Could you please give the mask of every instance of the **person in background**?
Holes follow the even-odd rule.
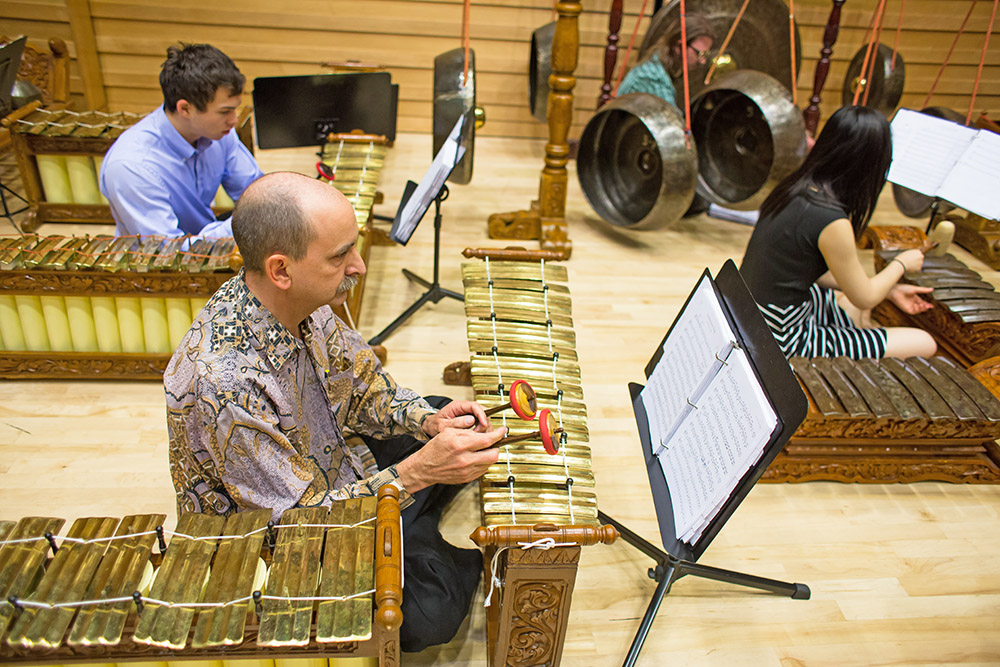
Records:
[[[644,58],[629,70],[615,94],[619,97],[631,93],[645,93],[655,95],[678,107],[680,107],[672,79],[681,76],[683,64],[680,16],[674,18]],[[686,46],[689,71],[695,69],[698,65],[707,63],[714,43],[714,37],[711,25],[706,18],[699,14],[688,14],[686,21],[687,42]]]
[[[211,206],[220,186],[236,202],[247,186],[263,175],[250,151],[241,143],[235,131],[245,78],[230,58],[218,49],[208,44],[169,46],[159,77],[164,104],[124,132],[109,149],[100,169],[100,189],[109,202],[118,235],[198,236],[208,238],[232,236],[231,219],[217,220]]]
[[[785,356],[847,356],[853,358],[933,356],[937,344],[927,331],[902,327],[889,328],[871,327],[869,310],[887,298],[906,313],[918,314],[933,306],[920,297],[932,289],[899,283],[905,273],[921,269],[925,255],[918,249],[903,250],[874,276],[867,275],[858,257],[856,241],[868,226],[893,158],[889,123],[880,112],[864,107],[850,106],[839,109],[829,120],[801,167],[781,182],[765,200],[739,270]]]

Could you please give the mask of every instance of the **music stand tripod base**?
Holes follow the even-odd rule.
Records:
[[[457,292],[442,287],[439,281],[440,233],[442,220],[441,211],[441,202],[448,197],[448,187],[444,184],[434,200],[435,207],[434,226],[434,250],[433,279],[429,281],[415,274],[407,269],[402,269],[402,273],[409,280],[427,288],[427,291],[391,323],[367,342],[372,346],[379,345],[400,326],[428,302],[437,303],[446,297],[464,302],[464,296]]]
[[[806,584],[798,583],[789,583],[703,565],[678,558],[658,548],[615,520],[599,510],[598,518],[602,523],[614,526],[624,540],[657,562],[656,568],[650,568],[649,577],[657,582],[657,586],[624,662],[623,667],[630,667],[634,665],[662,602],[674,582],[683,577],[689,575],[758,589],[801,600],[809,599],[812,593]]]

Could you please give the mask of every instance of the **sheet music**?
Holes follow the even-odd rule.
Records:
[[[736,483],[760,457],[777,424],[777,417],[757,381],[745,352],[737,348],[728,353],[723,365],[716,357],[730,348],[736,338],[707,276],[699,284],[664,344],[663,354],[640,395],[648,418],[653,451],[663,448],[658,457],[669,487],[677,539],[691,543],[698,538],[721,508]],[[692,407],[689,402],[691,396],[702,384],[705,388]]]
[[[436,155],[428,170],[404,207],[401,215],[399,228],[394,235],[394,239],[401,243],[407,242],[424,214],[441,189],[451,172],[467,151],[465,146],[460,144],[460,136],[466,116],[458,117],[455,125]]]
[[[927,195],[941,198],[969,211],[990,219],[1000,219],[1000,199],[995,191],[1000,180],[1000,163],[997,159],[1000,149],[1000,136],[987,130],[976,130],[953,122],[905,109],[900,109],[892,122],[893,144],[893,159],[888,176],[889,181]]]
[[[945,179],[938,191],[938,196],[971,212],[990,219],[1000,219],[1000,196],[997,191],[1000,181],[1000,135],[985,130],[978,132],[955,166]]]
[[[734,338],[732,332],[722,311],[710,281],[706,278],[699,283],[691,297],[682,317],[678,319],[663,346],[663,352],[642,393],[645,407],[649,420],[654,449],[673,424],[674,418],[686,405],[686,400],[695,390],[703,378],[704,372],[715,360],[715,354]]]

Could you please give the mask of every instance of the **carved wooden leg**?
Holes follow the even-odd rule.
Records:
[[[619,38],[619,32],[621,28],[623,8],[623,0],[612,0],[609,16],[609,32],[607,46],[605,50],[603,82],[597,104],[598,109],[611,99],[613,75],[616,64]]]
[[[38,217],[38,209],[33,207],[27,211],[21,225],[21,231],[24,233],[28,233],[36,231],[41,225],[41,221]]]
[[[493,601],[487,612],[487,624],[489,664],[493,667],[518,667],[532,665],[557,667],[560,663],[581,547],[558,547],[547,550],[511,548],[501,553],[498,575],[504,583],[501,590],[493,592]],[[491,575],[490,568],[495,551],[494,546],[484,550],[487,583]]]
[[[528,234],[538,225],[542,249],[560,252],[565,259],[570,256],[572,245],[568,238],[565,216],[567,177],[566,165],[569,159],[568,133],[572,120],[573,92],[579,43],[578,17],[582,10],[582,2],[561,0],[556,5],[558,19],[552,46],[550,89],[547,110],[549,140],[546,146],[545,164],[540,179],[538,210],[496,214],[490,218],[488,230],[491,238],[530,238],[526,236],[505,235],[513,229],[527,230]]]
[[[832,48],[838,36],[841,10],[845,0],[833,0],[833,6],[824,32],[823,43],[820,53],[820,58],[815,69],[813,92],[808,106],[804,112],[804,117],[807,131],[811,136],[815,136],[819,118],[819,104],[821,100],[820,94],[822,90],[829,71]]]
[[[467,361],[458,361],[447,365],[444,369],[443,374],[443,382],[448,385],[461,386],[472,386],[471,367],[471,363]]]

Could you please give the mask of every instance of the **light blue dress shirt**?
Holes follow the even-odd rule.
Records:
[[[162,106],[122,134],[113,144],[105,156],[100,173],[100,189],[109,201],[117,235],[197,236],[211,238],[232,236],[231,218],[217,221],[211,206],[220,184],[235,202],[249,184],[263,175],[251,153],[239,140],[234,129],[217,142],[202,137],[193,146],[173,127]]]

